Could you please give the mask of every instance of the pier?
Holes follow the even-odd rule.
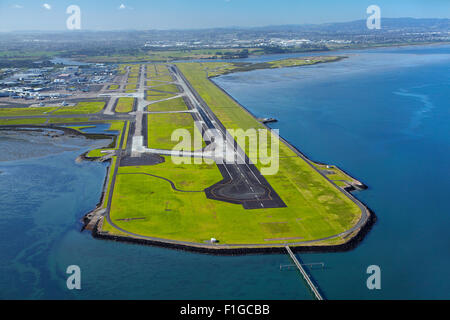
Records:
[[[313,283],[299,261],[293,253],[289,246],[285,246],[286,249],[291,258],[294,262],[297,268],[298,268],[304,279],[310,288],[314,295],[317,300],[324,300],[317,288]]]

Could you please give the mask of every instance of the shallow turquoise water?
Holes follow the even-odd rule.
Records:
[[[308,67],[260,71],[224,76],[214,80],[258,116],[272,116],[281,120],[272,126],[279,128],[281,134],[314,160],[336,164],[368,185],[369,189],[356,195],[378,215],[378,222],[358,248],[345,253],[301,254],[303,262],[325,262],[327,268],[310,270],[325,296],[330,299],[359,298],[449,298],[450,240],[448,229],[450,221],[446,195],[449,189],[449,118],[450,50],[448,46],[352,51],[350,59],[339,62]],[[211,256],[151,247],[96,240],[86,232],[81,232],[80,218],[98,203],[107,164],[86,162],[77,163],[73,160],[88,148],[84,145],[49,148],[46,144],[45,150],[54,154],[43,158],[27,157],[19,161],[0,161],[0,298],[50,299],[165,298],[190,299],[202,298],[271,299],[312,299],[297,271],[279,271],[279,264],[290,264],[288,255],[256,255],[232,257]],[[380,265],[382,274],[382,290],[372,292],[366,288],[366,267],[372,264]],[[66,267],[73,264],[80,265],[82,274],[81,291],[69,291],[66,287]],[[0,138],[0,151],[23,148],[24,141],[13,141]],[[43,148],[26,143],[26,148],[31,156]]]

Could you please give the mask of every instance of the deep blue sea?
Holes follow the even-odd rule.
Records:
[[[450,46],[424,46],[340,52],[350,57],[342,61],[312,66],[247,72],[219,77],[215,81],[257,116],[274,117],[280,120],[272,127],[280,129],[280,134],[314,160],[337,165],[368,185],[369,189],[355,194],[377,214],[378,221],[362,243],[354,250],[342,253],[300,254],[304,262],[325,262],[325,269],[308,269],[327,299],[450,299],[450,212],[447,205],[450,181]],[[287,255],[256,255],[229,257],[204,255],[153,247],[96,240],[87,232],[81,232],[80,218],[99,201],[107,164],[74,161],[77,156],[92,147],[89,143],[69,142],[50,144],[44,140],[31,143],[21,137],[0,135],[0,207],[0,298],[49,299],[106,299],[110,298],[161,299],[312,299],[297,271],[280,271],[280,264],[291,264]],[[66,267],[79,264],[82,273],[81,291],[66,289]],[[366,286],[366,267],[377,264],[381,269],[381,290],[368,290]],[[279,59],[280,55],[251,59]],[[49,156],[40,156],[45,151]]]

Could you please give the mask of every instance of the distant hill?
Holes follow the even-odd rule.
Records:
[[[286,25],[270,26],[250,28],[249,29],[261,31],[293,32],[298,33],[306,32],[343,33],[365,33],[369,31],[366,26],[366,20],[355,20],[357,21],[318,24],[296,25]],[[379,32],[403,31],[408,30],[412,31],[416,30],[425,31],[450,31],[450,19],[446,19],[428,18],[424,19],[412,18],[381,18],[381,28]]]
[[[122,34],[145,33],[160,33],[164,34],[183,33],[205,33],[218,32],[225,33],[248,32],[281,32],[308,33],[312,32],[327,33],[341,33],[345,32],[356,33],[363,33],[368,32],[366,25],[366,20],[357,20],[353,21],[317,24],[273,25],[258,27],[242,27],[238,26],[232,27],[210,28],[198,29],[183,29],[161,30],[156,29],[146,30],[125,30],[103,31],[87,30],[75,31],[76,35],[85,33],[92,34]],[[445,18],[441,19],[437,18],[382,18],[381,23],[382,28],[378,32],[386,32],[410,30],[433,31],[443,31],[450,32],[450,19]],[[18,34],[36,34],[75,33],[72,31],[47,31],[32,30],[28,31],[23,31],[11,32]],[[0,34],[7,34],[1,32]]]
[[[174,50],[182,50],[220,48],[263,48],[265,53],[282,53],[295,51],[321,51],[338,48],[349,48],[385,45],[450,42],[450,19],[381,18],[381,30],[371,30],[366,27],[366,20],[359,20],[347,22],[297,25],[280,25],[257,27],[237,27],[198,29],[170,30],[133,30],[99,31],[90,30],[42,32],[38,31],[0,32],[0,53],[4,52],[6,56],[21,57],[21,50],[46,52],[40,59],[57,54],[68,56],[101,56],[121,55],[134,56],[145,55],[149,49],[164,50],[170,48]],[[297,45],[287,45],[288,41]]]

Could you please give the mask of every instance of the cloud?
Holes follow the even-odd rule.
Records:
[[[48,10],[51,10],[52,8],[50,4],[46,3],[45,3],[41,6],[44,8]]]
[[[12,8],[18,9],[22,9],[23,7],[23,6],[18,4],[14,4],[13,6],[12,4]]]
[[[121,4],[118,8],[119,9],[125,9],[126,8],[125,4]]]

